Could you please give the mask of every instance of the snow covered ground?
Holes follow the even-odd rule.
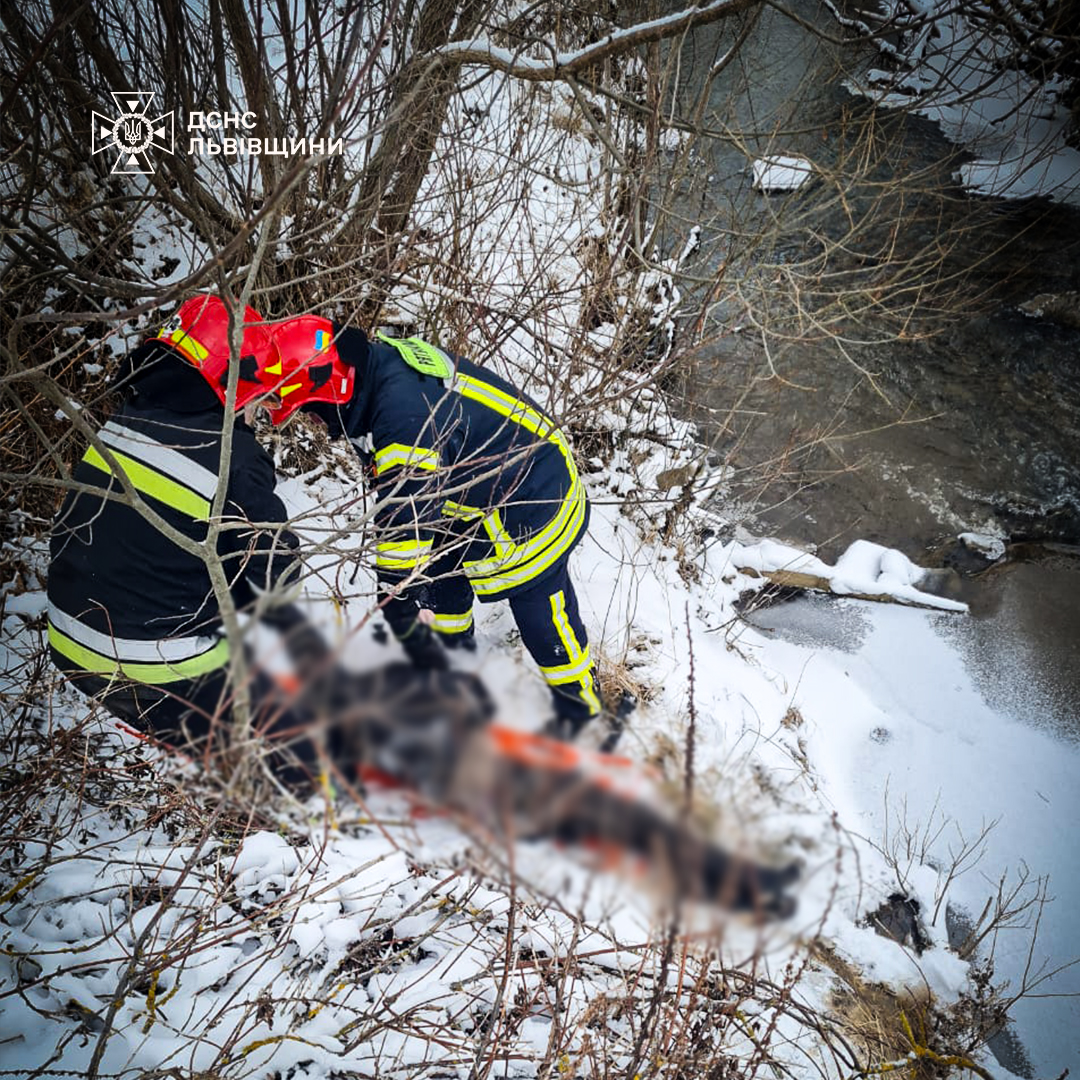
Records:
[[[754,644],[759,663],[787,679],[806,722],[807,753],[822,780],[822,790],[848,828],[899,854],[898,861],[925,907],[934,910],[944,871],[968,843],[980,852],[947,887],[947,901],[939,906],[937,933],[942,932],[947,904],[975,918],[1004,876],[1011,887],[1028,874],[1025,898],[1036,896],[1036,878],[1048,876],[1048,897],[1031,953],[1035,909],[995,939],[995,972],[1015,993],[1023,983],[1080,957],[1075,908],[1080,891],[1080,869],[1070,825],[1080,810],[1080,746],[1048,728],[1041,716],[989,697],[969,668],[957,637],[965,632],[955,617],[891,606],[825,599],[805,601],[763,614],[762,624],[771,630]],[[1076,966],[1041,985],[1013,1009],[1017,1029],[1038,1076],[1053,1076],[1080,1063],[1080,997],[1080,974]],[[862,868],[870,880],[886,874],[877,852]],[[1019,661],[1005,677],[1021,687],[1031,676]],[[923,869],[907,854],[926,846]],[[911,978],[919,962],[909,955],[902,960]],[[903,835],[905,820],[917,840],[910,846]]]
[[[506,1075],[529,1076],[557,1044],[576,1070],[589,1070],[581,1018],[625,987],[627,974],[644,964],[639,943],[658,939],[654,899],[614,873],[591,875],[578,860],[545,844],[521,844],[500,856],[444,818],[414,818],[398,794],[376,795],[361,814],[345,799],[330,820],[317,805],[282,819],[283,832],[256,831],[237,847],[215,839],[204,847],[58,795],[41,816],[67,825],[54,840],[25,840],[5,877],[4,982],[29,989],[0,998],[4,1068],[86,1068],[127,956],[198,948],[174,965],[164,956],[155,983],[122,995],[118,1028],[101,1061],[105,1073],[157,1067],[222,1068],[230,1075],[321,1077],[338,1068],[392,1075],[428,1062],[463,1076],[481,1051],[505,1063]],[[755,849],[801,855],[808,868],[793,931],[821,936],[870,980],[930,989],[944,1003],[969,989],[969,967],[947,948],[946,906],[977,916],[1007,870],[1051,878],[1031,971],[1069,961],[1076,947],[1071,908],[1080,886],[1067,824],[1075,819],[1077,750],[985,702],[940,626],[966,616],[826,599],[765,611],[750,628],[732,608],[741,591],[761,585],[731,569],[739,545],[717,543],[696,553],[700,582],[688,585],[675,549],[643,540],[638,525],[605,499],[610,480],[594,474],[595,522],[574,564],[588,629],[608,662],[621,661],[645,693],[622,747],[637,759],[652,759],[678,783],[692,697],[696,719],[695,774],[700,799],[715,808],[714,825],[727,841],[748,837]],[[479,654],[469,662],[489,682],[505,722],[533,728],[544,715],[545,688],[510,632],[504,605],[479,608]],[[1076,999],[1057,997],[1017,1006],[1018,1030],[1038,1075],[1053,1075],[1078,1059]],[[930,946],[921,956],[872,932],[865,917],[898,889],[920,901]],[[1018,986],[1028,961],[1029,929],[1003,931],[995,951],[998,976]],[[352,662],[385,659],[391,646],[379,646],[349,607],[336,623]],[[341,482],[323,479],[312,488],[285,484],[294,509],[334,502]],[[545,988],[544,963],[579,956],[578,974],[554,1002]],[[758,962],[776,975],[800,948],[787,931],[769,939]],[[630,1063],[633,1029],[612,1021],[603,1052],[612,1063]],[[826,971],[810,969],[797,989],[801,999],[824,1008],[832,981]],[[730,958],[755,952],[754,934],[731,925],[718,940]],[[51,701],[54,730],[85,711],[69,691]],[[975,841],[983,856],[951,881],[948,867],[966,841]],[[96,739],[95,751],[124,760],[131,742],[110,731]],[[1068,973],[1038,987],[1035,994],[1076,992],[1078,977]],[[11,614],[4,637],[19,649],[34,636]],[[528,1009],[508,1024],[504,976]],[[479,1038],[492,1016],[503,1016],[495,1046]],[[509,934],[516,959],[510,976],[501,960]],[[802,1050],[787,1055],[798,1075],[808,1075]],[[176,884],[170,904],[160,903],[161,891]],[[312,610],[330,616],[328,600]]]

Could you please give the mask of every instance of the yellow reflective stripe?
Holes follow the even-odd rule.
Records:
[[[55,604],[49,603],[48,621],[57,629],[76,642],[96,652],[109,657],[122,659],[126,663],[170,663],[183,661],[202,654],[214,646],[218,639],[216,635],[173,637],[161,639],[132,639],[101,632],[73,617]]]
[[[491,385],[471,376],[459,375],[455,383],[455,388],[462,396],[480,403],[524,428],[541,439],[548,439],[558,430],[552,422],[523,400],[512,396]]]
[[[483,525],[496,552],[496,559],[500,564],[515,554],[515,544],[504,527],[498,510],[494,509],[483,518]]]
[[[378,450],[375,454],[376,474],[380,475],[395,467],[413,467],[429,471],[436,471],[440,464],[440,458],[437,451],[421,447],[394,443]]]
[[[464,396],[485,404],[501,415],[506,416],[541,438],[547,438],[555,428],[554,423],[525,401],[475,377],[461,374],[456,381],[456,389]]]
[[[114,421],[109,421],[99,432],[99,440],[111,450],[118,450],[136,461],[186,487],[208,500],[212,500],[219,484],[217,472],[206,468],[178,450],[149,437],[138,430],[127,428]]]
[[[561,589],[549,597],[552,610],[552,619],[570,662],[575,663],[581,660],[583,652],[566,614],[565,607],[565,594]]]
[[[229,661],[228,641],[224,638],[206,652],[184,660],[155,663],[131,663],[104,655],[77,642],[56,628],[50,620],[48,627],[48,637],[51,646],[83,670],[111,678],[121,675],[134,681],[158,685],[189,679],[217,670]]]
[[[209,355],[208,349],[181,327],[171,331],[164,329],[159,332],[158,337],[169,341],[180,350],[188,355],[195,365],[200,368]]]
[[[577,538],[577,533],[584,517],[583,512],[581,517],[560,541],[548,550],[527,563],[514,565],[506,570],[481,576],[474,575],[472,568],[465,566],[476,595],[487,596],[512,588],[520,587],[539,577],[548,570],[571,549]]]
[[[579,681],[590,672],[592,665],[588,647],[586,647],[583,657],[573,663],[551,666],[541,666],[540,669],[549,684],[556,685]]]
[[[601,713],[601,704],[598,696],[595,691],[595,687],[591,671],[582,679],[580,696],[589,707],[591,715],[595,715]]]
[[[572,508],[572,515],[563,532],[545,548],[536,551],[531,542],[516,549],[514,559],[502,566],[487,568],[489,564],[465,564],[465,568],[475,592],[483,596],[521,585],[541,575],[572,548],[584,523],[586,502],[582,491]]]
[[[541,438],[555,445],[560,451],[572,479],[577,480],[577,472],[572,453],[563,433],[553,422],[526,402],[472,376],[458,374],[452,387],[464,397],[482,404]]]
[[[112,454],[136,490],[200,521],[208,520],[212,504],[206,499],[159,472],[112,448]],[[83,461],[110,475],[112,471],[110,466],[92,445],[84,454]]]
[[[594,689],[588,646],[582,648],[570,623],[565,608],[565,594],[560,590],[550,596],[553,623],[569,659],[568,664],[540,669],[549,685],[562,685],[574,682],[580,682],[580,697],[589,707],[592,713],[600,712],[600,703]]]
[[[430,556],[433,543],[433,539],[421,540],[414,540],[404,541],[386,541],[376,544],[376,566],[388,569],[413,569]]]
[[[436,613],[432,627],[435,631],[445,634],[465,633],[473,626],[473,615],[471,611],[464,614],[453,614]]]
[[[514,545],[503,529],[506,542],[510,544],[504,557],[497,556],[493,559],[479,560],[465,563],[476,575],[485,576],[501,572],[529,561],[541,554],[558,538],[572,518],[584,515],[584,488],[577,480],[563,500],[559,510],[553,519],[540,531],[532,536],[523,544]],[[485,527],[494,544],[493,532],[485,519]],[[493,528],[501,529],[501,519],[497,519]],[[496,510],[492,516],[497,516]]]
[[[442,506],[441,513],[445,516],[458,520],[470,521],[479,519],[485,516],[482,509],[461,504],[446,499]]]
[[[584,488],[580,481],[576,481],[565,497],[556,516],[538,533],[532,536],[519,549],[519,561],[527,561],[543,551],[561,534],[568,523],[579,512],[583,516],[585,503]]]

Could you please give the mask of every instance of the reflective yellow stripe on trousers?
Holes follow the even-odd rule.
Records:
[[[553,623],[568,658],[567,663],[559,665],[541,666],[541,672],[550,686],[559,686],[574,683],[580,683],[580,696],[594,714],[600,712],[600,703],[594,689],[591,660],[588,645],[582,648],[570,623],[565,610],[565,595],[560,590],[550,596]]]
[[[155,663],[131,662],[107,656],[76,641],[60,630],[50,620],[48,627],[49,644],[59,653],[83,670],[109,678],[123,676],[138,682],[160,685],[191,679],[223,667],[229,660],[228,642],[224,638],[202,654],[182,660]]]

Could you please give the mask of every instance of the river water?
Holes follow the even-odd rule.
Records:
[[[844,80],[877,60],[873,54],[822,39],[771,9],[762,14],[738,56],[714,82],[702,120],[709,130],[681,183],[669,243],[675,250],[692,222],[701,232],[697,265],[704,341],[675,391],[733,477],[722,508],[742,512],[751,530],[808,545],[829,561],[857,537],[896,547],[922,565],[982,567],[953,557],[960,532],[985,532],[1025,545],[1006,571],[952,585],[972,606],[976,634],[1029,644],[1054,682],[1055,722],[1080,739],[1080,609],[1059,599],[1077,594],[1076,562],[1061,550],[1044,558],[1031,541],[1080,546],[1080,211],[1045,200],[1017,202],[965,196],[952,179],[962,156],[932,122],[916,115],[875,109],[846,90]],[[750,159],[764,153],[805,155],[815,163],[815,178],[796,194],[760,194],[750,184]],[[717,27],[683,50],[680,90],[685,105],[709,69],[733,42],[737,27]],[[835,24],[813,3],[799,2],[792,10],[835,37]]]
[[[962,658],[967,677],[992,712],[1032,728],[1032,740],[1057,739],[1071,760],[1080,742],[1080,212],[1045,200],[1014,202],[966,196],[952,180],[961,156],[932,123],[915,115],[877,112],[842,86],[844,78],[875,60],[869,53],[821,40],[770,8],[712,88],[702,122],[713,131],[670,190],[678,191],[667,250],[675,254],[692,224],[700,228],[696,300],[705,341],[673,391],[733,478],[717,509],[752,530],[812,547],[829,561],[860,536],[900,549],[923,566],[958,566],[945,585],[972,608],[970,618],[931,620],[932,634]],[[846,619],[825,600],[804,598],[752,617],[762,631],[811,650],[845,650]],[[804,155],[815,163],[815,178],[796,194],[762,194],[751,189],[750,160],[763,153]],[[733,41],[737,27],[719,27],[683,49],[679,85],[685,101]],[[995,568],[958,556],[956,537],[971,530],[1009,540],[1009,558]],[[798,2],[793,9],[808,23],[837,32],[816,5]],[[1075,843],[1046,857],[1075,864]],[[1022,1032],[1029,1041],[1042,1038],[1037,1017]]]
[[[734,489],[772,530],[834,554],[859,535],[898,547],[921,558],[963,531],[980,529],[1014,537],[1080,543],[1080,211],[1046,201],[1011,202],[965,196],[951,180],[961,157],[929,120],[872,108],[842,86],[846,73],[860,71],[873,57],[816,38],[776,12],[768,11],[743,47],[744,56],[715,82],[704,123],[727,137],[707,139],[693,164],[679,212],[702,228],[702,277],[723,271],[724,284],[710,299],[705,341],[684,389],[688,408],[738,478]],[[762,153],[805,154],[821,176],[795,195],[760,195],[749,185],[749,157]],[[733,34],[717,30],[711,49],[700,43],[686,61],[685,84],[694,86]],[[794,10],[835,35],[835,27],[807,2]]]

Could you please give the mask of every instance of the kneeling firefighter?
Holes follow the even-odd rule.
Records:
[[[217,296],[197,296],[185,302],[164,330],[126,356],[116,385],[124,399],[75,468],[77,488],[67,495],[53,524],[48,582],[49,610],[48,637],[53,661],[79,689],[100,699],[114,714],[177,745],[216,746],[212,730],[229,702],[229,648],[206,562],[192,549],[205,543],[222,465],[222,436],[229,357],[227,308]],[[328,646],[293,604],[282,602],[298,578],[297,538],[283,526],[288,514],[276,493],[272,460],[239,416],[233,426],[225,502],[217,550],[237,609],[253,610],[285,635],[301,678],[331,680],[332,660]],[[275,754],[274,767],[300,780],[314,765],[315,749],[304,736],[305,720],[287,710],[269,677],[255,670],[250,690],[256,729],[290,745],[295,754]],[[275,379],[263,376],[274,344],[257,311],[245,309],[236,409],[277,388]],[[166,525],[190,546],[170,538],[153,519]]]
[[[273,416],[279,424],[299,406],[321,417],[332,437],[347,436],[364,456],[381,498],[374,513],[377,531],[376,564],[386,619],[412,661],[419,667],[445,667],[444,648],[475,648],[472,603],[508,600],[524,643],[550,687],[555,715],[546,732],[568,740],[602,710],[599,687],[568,566],[568,556],[586,532],[590,506],[564,433],[522,391],[486,369],[417,338],[369,340],[361,329],[339,327],[323,317],[305,315],[274,326],[281,404]],[[607,745],[618,735],[613,722]]]

